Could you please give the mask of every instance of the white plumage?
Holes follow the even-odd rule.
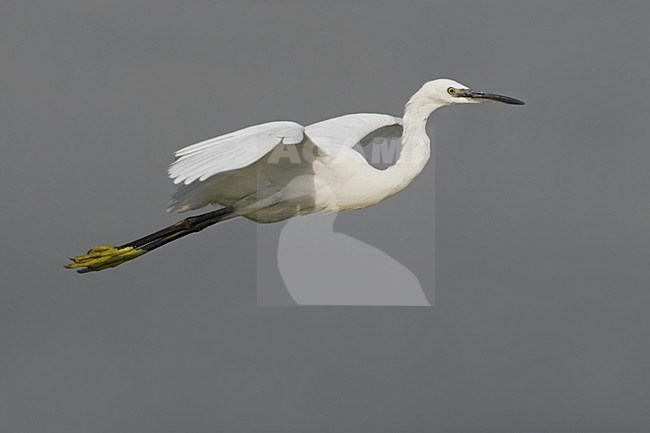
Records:
[[[169,206],[169,211],[184,211],[200,208],[211,203],[233,206],[241,212],[244,208],[251,210],[272,202],[274,221],[298,214],[319,210],[335,210],[336,194],[332,188],[338,180],[342,188],[355,165],[363,165],[366,161],[352,148],[363,139],[387,126],[401,126],[402,120],[393,116],[381,114],[353,114],[327,120],[304,127],[294,122],[272,122],[250,127],[192,145],[175,152],[177,159],[169,168],[169,175],[179,187]],[[278,210],[291,211],[288,207],[295,209],[295,213],[280,217]],[[258,212],[252,215],[243,215],[258,221],[262,221]],[[366,164],[365,170],[377,171]],[[338,176],[331,172],[337,166]],[[291,203],[280,203],[289,199]],[[317,199],[328,199],[326,203]]]
[[[176,184],[183,183],[187,185],[197,180],[203,181],[217,174],[242,168],[254,163],[280,143],[287,144],[297,144],[304,140],[304,127],[294,122],[278,121],[253,126],[200,142],[177,151],[174,155],[178,158],[169,169],[169,174]]]

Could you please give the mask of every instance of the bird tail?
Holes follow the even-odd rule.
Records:
[[[99,271],[117,266],[141,256],[168,243],[190,234],[195,233],[217,223],[233,218],[237,216],[231,208],[227,207],[208,213],[186,218],[159,231],[120,246],[95,246],[86,254],[70,258],[72,263],[64,266],[69,269],[77,269],[77,273],[85,273]]]

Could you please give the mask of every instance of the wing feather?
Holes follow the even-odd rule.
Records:
[[[340,146],[351,148],[363,140],[391,129],[386,127],[394,126],[401,130],[402,120],[391,115],[362,113],[346,115],[316,123],[306,127],[291,121],[272,122],[249,127],[200,142],[186,147],[175,152],[176,159],[169,168],[168,172],[174,183],[188,185],[196,181],[203,181],[214,175],[243,168],[257,161],[279,144],[299,144],[307,137],[326,154],[333,152]]]
[[[304,138],[304,127],[294,122],[286,121],[281,121],[256,125],[197,143],[184,148],[175,153],[176,159],[169,168],[168,172],[175,184],[183,183],[187,185],[197,180],[202,181],[216,174],[239,169],[254,163],[280,143],[291,144],[300,143]]]
[[[310,125],[305,128],[305,135],[327,154],[335,151],[336,147],[340,146],[352,148],[370,134],[387,126],[402,125],[402,119],[390,115],[369,113],[359,113],[346,115],[330,119]]]

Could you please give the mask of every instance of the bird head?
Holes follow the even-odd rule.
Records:
[[[425,83],[418,93],[423,97],[439,105],[461,104],[491,102],[498,102],[516,105],[524,105],[524,102],[514,98],[496,94],[473,90],[464,85],[449,79],[437,79]]]

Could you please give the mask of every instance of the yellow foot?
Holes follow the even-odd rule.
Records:
[[[148,252],[143,249],[137,249],[130,247],[118,248],[114,246],[98,246],[93,248],[85,255],[73,257],[71,259],[73,263],[64,266],[69,269],[78,269],[77,273],[84,273],[103,270],[117,266],[125,262],[136,258]]]

